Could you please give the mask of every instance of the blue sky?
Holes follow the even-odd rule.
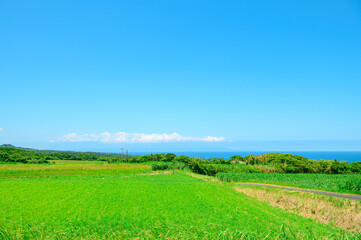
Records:
[[[1,85],[0,142],[37,148],[116,151],[122,145],[133,151],[183,151],[194,150],[215,151],[240,150],[361,150],[361,1],[128,1],[22,1],[6,0],[0,2],[0,81]]]

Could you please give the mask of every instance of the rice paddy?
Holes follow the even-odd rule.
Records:
[[[3,165],[0,169],[0,238],[5,239],[117,239],[121,238],[160,239],[279,239],[337,239],[341,238],[358,239],[357,233],[349,232],[330,224],[326,225],[271,206],[246,195],[238,192],[229,184],[212,182],[190,176],[180,171],[150,174],[150,166],[135,164],[90,164],[86,166],[79,164],[69,164],[67,165],[26,165]]]

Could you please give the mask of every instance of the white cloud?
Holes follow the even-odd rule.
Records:
[[[198,142],[220,142],[225,141],[225,137],[217,137],[209,136],[201,138],[189,137],[182,136],[177,133],[169,134],[163,133],[165,134],[157,134],[131,133],[119,132],[115,133],[103,132],[105,133],[96,134],[92,133],[88,134],[82,134],[70,133],[61,137],[56,141],[65,142],[91,142],[114,143],[138,143],[161,142],[187,142],[191,141]],[[51,142],[55,142],[52,139]]]
[[[0,131],[3,131],[3,128],[0,127]]]

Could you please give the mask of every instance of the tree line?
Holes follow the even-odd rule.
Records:
[[[312,173],[335,174],[361,174],[361,162],[355,162],[351,163],[346,161],[330,160],[311,160],[301,156],[285,153],[268,153],[257,156],[258,155],[248,155],[244,157],[237,155],[233,156],[229,159],[217,158],[205,159],[197,158],[193,158],[186,156],[177,156],[171,153],[163,154],[153,154],[129,157],[128,162],[135,162],[140,163],[153,162],[174,163],[178,162],[183,163],[191,170],[197,173],[214,176],[219,172],[234,172],[257,173]],[[115,158],[111,158],[108,162],[125,162],[125,159]],[[174,168],[175,164],[169,164],[170,169]],[[160,167],[164,169],[166,167],[163,163]]]
[[[68,152],[46,151],[42,150],[38,151],[29,151],[13,147],[0,147],[0,162],[13,163],[49,163],[53,160],[75,160],[98,161],[106,161],[109,163],[146,163],[153,164],[153,169],[167,169],[184,168],[184,166],[197,173],[214,176],[219,172],[233,172],[256,173],[313,173],[336,174],[361,174],[361,162],[355,162],[351,163],[346,161],[328,160],[311,160],[301,156],[285,153],[268,153],[260,155],[248,155],[244,157],[237,155],[233,156],[229,159],[218,158],[204,159],[185,156],[177,156],[172,153],[151,154],[138,156],[134,155],[125,156],[121,154],[110,154],[108,155],[100,153],[82,152]],[[163,163],[155,166],[154,163]],[[173,164],[175,163],[183,163],[181,164]]]

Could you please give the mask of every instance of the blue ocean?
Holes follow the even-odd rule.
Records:
[[[361,161],[361,151],[289,151],[285,152],[275,151],[276,152],[293,154],[305,157],[309,159],[318,160],[322,160],[322,159],[326,160],[335,159],[341,161],[356,162]],[[234,155],[238,155],[245,156],[250,154],[257,155],[267,153],[273,151],[244,151],[240,152],[174,152],[174,154],[179,155],[183,155],[193,157],[206,158],[204,159],[215,158],[221,158],[228,159]],[[160,152],[137,152],[136,154],[143,154],[158,153]]]

